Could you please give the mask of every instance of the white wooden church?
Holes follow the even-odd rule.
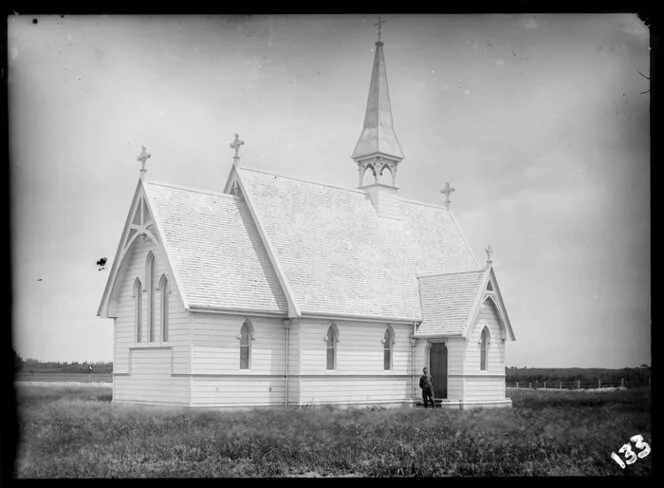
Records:
[[[505,394],[505,343],[515,339],[490,259],[481,264],[475,257],[449,207],[450,185],[442,192],[448,197],[443,207],[400,198],[396,185],[397,170],[404,156],[394,130],[382,42],[377,42],[363,129],[352,155],[359,171],[359,188],[343,188],[240,166],[238,152],[242,143],[237,136],[231,145],[236,155],[222,194],[146,180],[145,163],[150,154],[140,153],[141,173],[97,315],[114,321],[113,402],[229,408],[317,405],[415,405],[422,400],[418,380],[425,365],[434,379],[434,397],[443,407],[512,406]]]

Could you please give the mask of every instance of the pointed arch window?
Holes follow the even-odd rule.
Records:
[[[142,337],[142,285],[140,279],[136,278],[134,283],[133,292],[134,301],[135,321],[135,334],[136,342],[140,344]]]
[[[155,284],[154,283],[154,254],[150,251],[147,256],[146,261],[146,278],[147,304],[148,339],[149,342],[155,342],[155,314],[154,291]]]
[[[394,333],[391,327],[388,326],[385,331],[383,341],[384,370],[391,370],[392,368],[393,353]]]
[[[480,370],[485,371],[487,370],[488,362],[489,333],[488,328],[484,327],[481,334],[481,341],[480,339],[481,344],[480,357]]]
[[[162,342],[168,342],[169,312],[169,295],[168,280],[165,275],[162,275],[159,286],[160,292],[160,306],[161,328],[161,334]]]
[[[251,324],[247,319],[243,324],[241,329],[240,336],[240,369],[250,369],[251,351],[251,342],[253,338],[253,332]]]
[[[338,337],[338,331],[335,324],[333,322],[328,328],[326,338],[326,366],[327,370],[336,370],[336,357]]]

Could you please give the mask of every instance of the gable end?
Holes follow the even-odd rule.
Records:
[[[125,263],[130,255],[135,243],[146,238],[152,241],[154,245],[164,250],[170,268],[175,278],[176,287],[178,282],[175,270],[169,258],[165,243],[160,237],[157,220],[149,202],[149,198],[142,181],[139,180],[125,224],[122,234],[98,310],[97,315],[106,318],[112,318],[117,316],[117,298],[125,272]],[[178,288],[181,298],[186,307],[186,298],[179,287]]]

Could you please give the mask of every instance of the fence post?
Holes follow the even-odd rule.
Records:
[[[563,382],[559,381],[559,389],[562,389],[562,383]]]
[[[577,389],[580,389],[580,380],[577,380]]]
[[[519,383],[517,380],[516,385],[517,390],[519,387]]]
[[[624,387],[624,378],[621,378],[621,386]]]
[[[598,388],[601,388],[601,379],[598,378]]]
[[[532,382],[529,382],[529,388],[532,388]]]

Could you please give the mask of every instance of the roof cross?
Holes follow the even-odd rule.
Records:
[[[448,181],[446,184],[444,188],[440,190],[441,193],[445,195],[446,199],[445,201],[445,205],[449,210],[450,200],[450,194],[455,191],[455,188],[451,187]]]
[[[235,153],[233,159],[234,159],[234,163],[237,164],[237,162],[240,158],[238,153],[241,146],[245,144],[244,141],[240,140],[238,134],[235,134],[235,137],[233,141],[229,146],[230,148],[234,149]]]
[[[381,28],[382,24],[386,23],[386,21],[381,19],[381,15],[379,13],[379,19],[377,23],[373,25],[378,26],[378,42],[381,42]]]
[[[141,179],[143,179],[145,174],[147,171],[145,167],[146,162],[151,156],[151,154],[147,153],[145,146],[142,146],[142,148],[141,153],[137,157],[137,161],[141,162],[141,167],[140,171],[141,175]]]
[[[492,262],[491,257],[491,253],[492,255],[493,251],[490,245],[489,244],[488,248],[485,249],[485,251],[487,255],[487,264],[493,263]]]

